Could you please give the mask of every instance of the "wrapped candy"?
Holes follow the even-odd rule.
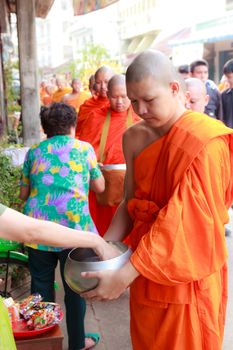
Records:
[[[43,303],[43,302],[35,308],[35,311],[27,322],[27,326],[31,329],[41,329],[48,326],[59,323],[61,321],[62,313],[61,307],[57,304],[53,303]]]
[[[34,307],[39,304],[42,300],[42,298],[40,294],[35,294],[31,295],[22,301],[20,303],[20,313],[25,319],[30,318],[31,311],[32,311]]]
[[[20,313],[25,320],[27,321],[27,325],[30,330],[41,329],[60,322],[63,315],[62,310],[59,304],[47,302],[41,302],[42,298],[39,294],[35,294],[30,296],[24,300],[20,304]]]

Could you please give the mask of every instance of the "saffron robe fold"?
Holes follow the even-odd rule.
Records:
[[[77,112],[79,112],[80,106],[88,99],[89,99],[90,96],[91,95],[84,91],[80,91],[79,95],[78,96],[68,97],[66,99],[66,95],[64,98],[64,103],[65,103],[75,108]]]
[[[122,137],[127,127],[127,122],[128,110],[122,112],[118,112],[111,110],[111,116],[107,139],[104,151],[104,159],[103,164],[124,164],[125,162],[122,146]],[[83,124],[79,139],[90,143],[93,147],[97,156],[97,160],[99,160],[99,149],[102,132],[104,124],[109,107],[105,107],[90,114]],[[96,225],[98,231],[102,236],[106,231],[118,206],[113,206],[101,205],[96,202],[95,194],[91,193],[89,197],[91,215]],[[139,121],[140,117],[133,112],[132,107],[130,107],[132,118],[132,122],[135,123]]]
[[[44,96],[42,100],[42,105],[45,106],[49,106],[52,102],[52,96],[47,94],[45,95]]]
[[[72,88],[70,87],[65,87],[64,89],[60,89],[54,92],[53,96],[52,97],[52,101],[53,103],[57,102],[61,102],[64,96],[64,95],[68,94],[72,92]]]
[[[107,97],[100,97],[92,96],[92,97],[86,100],[80,107],[78,115],[78,119],[76,129],[76,138],[79,138],[81,131],[82,133],[83,127],[83,123],[92,112],[96,112],[105,107],[109,108],[110,105]]]
[[[148,349],[153,350],[161,349],[178,350],[220,350],[222,343],[227,295],[227,269],[226,265],[227,255],[224,226],[228,220],[228,209],[233,200],[233,176],[232,172],[233,158],[233,130],[226,127],[220,122],[199,113],[186,112],[173,126],[169,132],[157,141],[146,148],[135,158],[135,197],[128,202],[128,211],[135,224],[129,238],[134,252],[130,260],[141,275],[131,284],[131,331],[134,350]]]

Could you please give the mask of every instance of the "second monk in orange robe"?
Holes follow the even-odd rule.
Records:
[[[107,95],[107,89],[108,83],[112,76],[113,76],[113,72],[112,69],[106,66],[101,66],[96,72],[94,78],[95,76],[95,94],[90,98],[85,101],[80,107],[79,113],[78,116],[78,123],[76,129],[76,136],[78,139],[81,132],[82,134],[82,129],[84,121],[86,120],[90,113],[95,112],[104,107],[109,107],[109,101]]]
[[[74,78],[71,83],[72,91],[70,94],[66,94],[63,98],[63,102],[75,108],[77,112],[78,112],[81,105],[88,99],[89,99],[90,95],[84,91],[81,90],[81,86],[82,86],[80,79]]]
[[[117,271],[102,271],[95,273],[83,273],[88,277],[99,277],[99,284],[97,288],[82,295],[91,299],[115,299],[130,285],[131,336],[134,350],[148,349],[153,350],[220,350],[222,345],[227,297],[227,252],[224,231],[224,226],[228,220],[228,209],[233,200],[233,130],[226,127],[219,121],[210,118],[201,113],[186,111],[180,98],[180,87],[175,71],[167,57],[158,51],[149,51],[139,55],[128,68],[126,73],[127,91],[135,111],[143,120],[125,132],[124,139],[124,150],[127,166],[125,199],[120,205],[104,238],[111,240],[121,240],[127,235],[133,251],[130,261]]]
[[[52,103],[56,102],[60,102],[64,99],[62,98],[67,94],[71,93],[72,89],[71,87],[66,85],[66,82],[60,79],[56,79],[57,90],[54,93],[52,97]]]
[[[110,80],[108,86],[108,95],[110,103],[110,107],[105,107],[100,110],[96,110],[90,114],[83,124],[79,139],[90,143],[93,147],[96,153],[98,161],[105,165],[125,164],[122,146],[122,136],[125,130],[131,125],[140,120],[140,119],[133,111],[126,94],[125,77],[122,75],[115,75]],[[96,197],[91,192],[90,199],[90,206],[91,214],[96,225],[98,231],[102,236],[106,231],[116,210],[117,206],[111,206],[98,204],[96,201]],[[108,112],[110,113],[110,123],[108,128],[106,141],[103,152],[103,160],[100,154],[100,149],[101,139],[103,131],[106,127],[106,123]]]

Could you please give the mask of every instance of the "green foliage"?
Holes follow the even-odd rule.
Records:
[[[0,203],[17,210],[19,210],[21,206],[21,202],[19,199],[19,185],[22,171],[21,168],[13,166],[10,159],[5,155],[3,154],[1,148],[0,150],[0,170],[1,168],[0,175]]]
[[[17,101],[19,98],[19,89],[14,88],[14,81],[13,72],[19,69],[18,66],[18,62],[14,63],[10,62],[12,61],[8,61],[4,63],[4,73],[6,85],[7,108],[9,114],[15,111],[20,111],[21,107],[18,105]]]
[[[96,45],[92,44],[87,45],[85,49],[80,53],[80,58],[76,60],[71,62],[66,66],[59,70],[58,73],[67,73],[68,70],[71,74],[71,77],[73,78],[77,77],[80,78],[86,88],[87,87],[89,78],[100,66],[105,65],[111,67],[117,73],[122,72],[122,68],[118,61],[112,58],[104,47],[100,45]]]

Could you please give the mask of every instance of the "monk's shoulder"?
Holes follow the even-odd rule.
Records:
[[[126,149],[128,148],[131,153],[135,156],[136,156],[144,149],[149,145],[157,140],[161,137],[155,129],[147,125],[144,120],[142,120],[136,124],[132,126],[125,132],[123,140],[124,140],[124,144]]]
[[[125,138],[132,137],[146,138],[151,135],[151,128],[146,124],[144,120],[140,120],[125,131]]]
[[[72,99],[72,94],[67,93],[67,95],[66,93],[63,97],[63,102],[70,101],[68,100]]]
[[[137,123],[133,125],[125,131],[124,135],[123,136],[123,141],[126,146],[133,150],[134,153],[137,152],[137,149],[141,149],[146,141],[150,135],[150,131],[147,126],[143,120],[142,120]]]

